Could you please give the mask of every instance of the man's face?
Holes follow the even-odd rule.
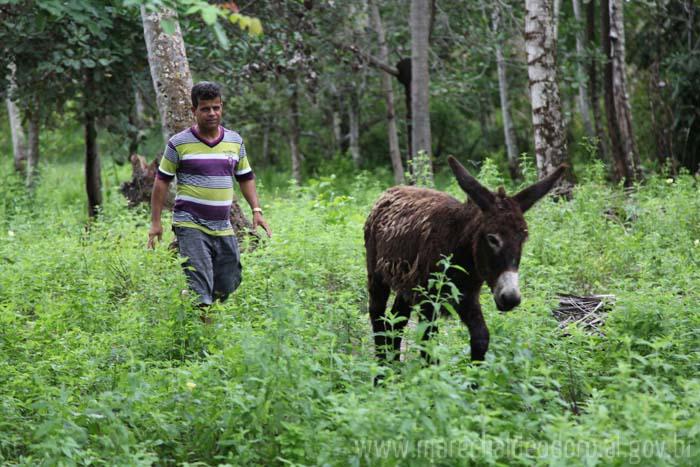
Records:
[[[199,100],[197,107],[192,109],[199,129],[205,131],[212,131],[220,126],[222,115],[222,102],[220,97],[208,100]]]

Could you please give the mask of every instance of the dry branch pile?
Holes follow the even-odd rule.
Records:
[[[607,313],[610,311],[615,299],[615,295],[603,295],[579,296],[568,294],[559,294],[559,307],[552,312],[555,318],[560,322],[559,328],[564,329],[571,324],[576,324],[580,326],[588,333],[603,336],[605,335],[600,329],[604,324]]]

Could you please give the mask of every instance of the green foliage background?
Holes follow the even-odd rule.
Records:
[[[321,175],[298,188],[272,174],[262,174],[260,192],[275,237],[244,257],[244,284],[230,301],[213,309],[214,325],[202,326],[186,289],[178,259],[163,246],[152,252],[145,249],[148,215],[144,209],[127,210],[117,184],[129,177],[128,168],[107,163],[104,172],[105,203],[102,216],[86,230],[81,164],[59,157],[42,167],[41,183],[30,198],[12,172],[8,142],[3,139],[0,227],[0,463],[7,465],[218,465],[533,465],[629,465],[696,465],[700,460],[700,286],[700,189],[692,176],[652,177],[629,196],[603,182],[603,168],[597,165],[578,168],[581,181],[571,202],[544,201],[529,213],[530,235],[521,266],[523,303],[515,312],[499,314],[486,290],[482,299],[493,342],[484,366],[470,366],[467,330],[454,320],[444,320],[434,346],[442,364],[424,369],[412,343],[405,363],[382,371],[375,362],[366,306],[362,225],[371,205],[390,179],[390,174]],[[572,327],[565,338],[551,314],[557,292],[615,294],[617,301],[599,338]],[[506,178],[491,161],[485,162],[480,178],[492,186]],[[437,182],[460,199],[464,196],[446,173]],[[70,130],[45,138],[46,148],[61,137],[70,146]],[[373,388],[373,376],[386,371],[386,386]]]

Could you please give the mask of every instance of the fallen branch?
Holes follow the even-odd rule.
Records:
[[[559,327],[562,330],[573,324],[582,327],[586,332],[593,333],[604,336],[600,328],[604,325],[607,314],[611,309],[615,299],[615,295],[604,295],[578,296],[570,294],[558,294],[560,300],[558,308],[552,311],[555,318],[560,322]]]

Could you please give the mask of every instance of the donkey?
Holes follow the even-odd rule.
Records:
[[[444,193],[433,190],[408,186],[394,187],[383,193],[370,212],[364,227],[369,296],[369,311],[374,333],[376,356],[381,361],[386,361],[391,353],[395,361],[399,358],[402,332],[408,320],[412,305],[418,303],[415,287],[427,287],[430,274],[437,270],[437,263],[443,255],[452,255],[452,262],[462,268],[450,268],[447,275],[461,293],[461,300],[453,305],[462,322],[467,326],[470,334],[471,355],[472,361],[482,361],[488,349],[489,333],[481,311],[479,294],[484,281],[490,287],[498,311],[509,311],[520,304],[521,298],[518,282],[518,271],[523,245],[529,234],[523,214],[550,191],[568,167],[564,164],[546,177],[509,198],[501,186],[496,194],[483,186],[451,155],[448,162],[460,186],[469,197],[464,203]],[[422,305],[419,319],[429,322],[421,340],[426,341],[438,330],[431,306]],[[385,309],[391,290],[397,292],[391,314],[403,318],[392,326],[385,320]],[[429,360],[426,353],[422,352],[423,357]]]

